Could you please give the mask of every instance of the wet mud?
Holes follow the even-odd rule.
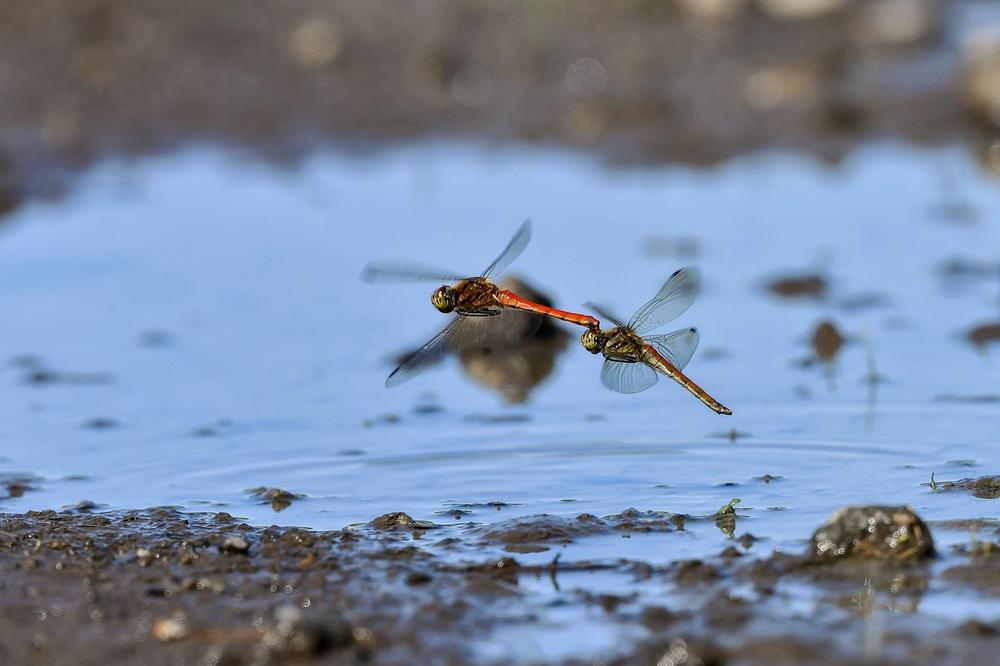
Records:
[[[974,496],[981,499],[995,499],[1000,498],[1000,476],[984,476],[982,477],[961,479],[956,481],[934,481],[932,486],[935,490],[946,491],[965,491],[969,492]]]
[[[100,514],[44,511],[0,517],[0,658],[11,664],[192,663],[237,664],[302,663],[505,663],[482,655],[478,641],[517,626],[527,629],[548,604],[538,585],[562,593],[560,607],[599,613],[607,623],[640,628],[635,639],[614,645],[609,654],[582,654],[545,662],[580,663],[768,664],[779,663],[846,664],[869,658],[882,663],[984,664],[1000,645],[1000,625],[978,620],[948,622],[916,614],[921,599],[933,587],[963,588],[985,596],[1000,596],[1000,547],[984,539],[977,548],[934,554],[929,528],[907,507],[855,507],[842,509],[818,530],[802,553],[750,553],[748,539],[737,540],[713,557],[671,562],[666,540],[663,560],[549,558],[539,565],[497,552],[495,547],[539,546],[557,548],[611,534],[644,534],[661,539],[684,528],[684,519],[665,513],[630,509],[606,518],[583,514],[574,519],[540,515],[470,529],[415,519],[402,512],[383,515],[367,523],[332,531],[250,526],[226,513],[190,514],[168,508]],[[631,581],[615,594],[589,588],[588,578],[603,571]],[[828,609],[816,615],[787,612],[804,597]],[[457,544],[465,548],[461,558],[449,553]],[[524,614],[509,615],[512,599]],[[80,636],[86,636],[87,651],[79,651]]]

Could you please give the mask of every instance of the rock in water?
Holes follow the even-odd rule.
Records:
[[[908,506],[863,506],[842,508],[814,533],[811,543],[811,559],[817,562],[831,562],[858,558],[901,561],[925,559],[934,554],[933,540],[926,524]]]

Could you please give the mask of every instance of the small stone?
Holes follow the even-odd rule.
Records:
[[[844,508],[835,513],[830,520],[816,531],[812,538],[812,559],[817,562],[829,562],[856,558],[901,561],[924,559],[934,555],[934,545],[929,529],[909,506],[863,506]]]
[[[812,346],[817,358],[824,362],[828,363],[834,360],[842,347],[845,340],[843,336],[832,322],[828,320],[824,320],[817,325],[812,337]]]
[[[790,276],[773,280],[768,286],[769,291],[778,296],[788,298],[810,298],[819,299],[824,296],[827,288],[826,280],[822,276],[816,275],[803,275],[799,276]]]
[[[381,515],[369,522],[369,526],[376,529],[385,529],[408,528],[416,530],[421,530],[432,529],[439,526],[429,521],[421,520],[416,520],[404,512],[394,512]]]
[[[423,572],[412,572],[406,576],[406,583],[411,586],[420,585],[428,583],[432,580],[431,576]]]
[[[229,553],[246,554],[249,549],[249,543],[245,538],[238,536],[230,536],[225,539],[221,547],[222,552]]]
[[[304,494],[293,493],[280,488],[269,488],[263,486],[248,490],[249,493],[263,502],[271,504],[272,508],[275,512],[279,512],[291,506],[292,502],[304,498]]]
[[[73,511],[83,513],[88,513],[97,509],[101,506],[91,500],[82,500],[74,505],[63,507],[68,511]]]
[[[120,422],[113,418],[101,417],[94,417],[83,422],[81,427],[97,430],[106,430],[118,428],[120,426]]]
[[[158,619],[154,624],[152,630],[153,635],[160,641],[173,641],[182,639],[186,637],[188,633],[186,623],[186,619],[182,614],[178,614],[172,617]]]
[[[642,612],[639,618],[641,623],[646,627],[653,630],[661,630],[676,621],[676,615],[667,609],[661,606],[648,606]]]

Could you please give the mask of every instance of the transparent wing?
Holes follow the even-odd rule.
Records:
[[[464,349],[476,345],[487,348],[479,350],[488,353],[502,353],[507,350],[516,349],[528,341],[535,337],[546,318],[545,316],[523,311],[504,308],[499,315],[481,318],[473,323],[485,329],[475,335],[467,335],[464,341]]]
[[[524,221],[521,226],[514,235],[508,244],[500,254],[481,275],[488,278],[503,272],[524,250],[527,246],[531,238],[531,219]]]
[[[486,330],[483,326],[477,325],[478,318],[455,315],[446,327],[438,334],[409,356],[390,374],[385,383],[386,387],[395,387],[426,369],[440,362],[451,351],[473,345],[480,341]]]
[[[592,310],[600,316],[602,320],[606,320],[611,323],[616,327],[624,326],[623,320],[620,318],[610,313],[610,311],[605,307],[589,302],[584,304],[586,308]]]
[[[644,391],[657,383],[658,376],[654,370],[645,364],[636,362],[632,363],[620,362],[606,359],[601,370],[601,382],[610,390],[626,394],[638,393]]]
[[[629,322],[629,327],[635,332],[640,335],[653,330],[675,319],[685,312],[692,304],[699,290],[701,281],[697,269],[690,267],[685,267],[673,273],[653,299],[640,308]]]
[[[699,335],[696,328],[686,328],[663,335],[655,336],[648,336],[642,339],[654,347],[658,353],[679,370],[683,370],[692,357],[699,343]]]
[[[450,352],[475,351],[482,355],[504,354],[516,349],[535,336],[544,320],[543,316],[525,312],[504,310],[497,316],[473,316],[455,315],[446,327],[440,333],[407,357],[387,378],[386,387],[393,387],[441,361]]]
[[[370,263],[365,266],[360,276],[362,281],[372,283],[421,282],[428,282],[451,283],[464,279],[469,276],[463,276],[456,273],[420,264],[390,262],[386,263]]]

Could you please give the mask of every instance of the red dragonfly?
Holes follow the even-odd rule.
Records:
[[[433,292],[431,301],[435,308],[444,313],[454,312],[457,316],[437,335],[424,345],[391,373],[385,382],[388,387],[397,385],[439,360],[450,350],[458,350],[477,345],[497,333],[489,327],[478,325],[473,318],[499,315],[506,309],[525,311],[555,318],[590,328],[599,328],[600,322],[592,316],[555,309],[527,300],[508,290],[501,289],[493,282],[493,278],[504,271],[525,249],[531,238],[531,221],[526,219],[499,256],[478,276],[466,277],[454,272],[440,270],[417,264],[392,263],[367,265],[360,276],[364,282],[418,282],[423,281],[452,283],[443,285]]]
[[[732,412],[686,376],[682,371],[693,355],[700,340],[696,328],[686,328],[662,335],[645,335],[682,315],[692,305],[700,286],[700,277],[694,268],[684,268],[673,273],[653,299],[643,305],[627,323],[609,313],[607,308],[588,303],[588,307],[616,326],[612,329],[602,332],[599,327],[590,328],[580,337],[584,347],[593,354],[602,353],[605,359],[601,372],[601,381],[608,389],[628,394],[641,392],[653,386],[658,381],[658,373],[674,379],[716,413],[730,416]]]

